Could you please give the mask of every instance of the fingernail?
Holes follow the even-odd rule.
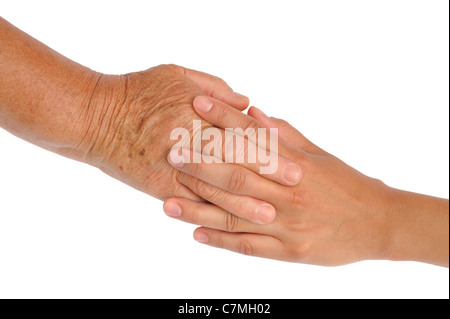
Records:
[[[256,211],[256,218],[255,222],[261,224],[267,224],[271,222],[272,222],[275,217],[276,212],[274,207],[273,206],[268,204],[264,204],[264,205],[259,206]]]
[[[202,243],[207,243],[209,240],[208,236],[206,236],[208,235],[202,232],[196,232],[194,235],[194,239],[199,242]]]
[[[175,167],[180,168],[184,166],[184,156],[179,154],[179,150],[173,150],[169,153],[168,158],[168,160],[169,164]]]
[[[291,164],[288,164],[284,171],[283,175],[284,181],[291,185],[297,185],[301,178],[301,169],[298,165],[294,163],[289,163]]]
[[[197,97],[194,101],[194,108],[199,111],[205,113],[210,111],[213,106],[213,103],[206,97]]]
[[[167,203],[163,206],[163,208],[164,212],[169,216],[173,217],[177,217],[181,216],[181,208],[178,204],[171,202]]]

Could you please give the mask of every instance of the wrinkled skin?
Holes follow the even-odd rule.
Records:
[[[248,98],[236,93],[221,79],[208,74],[173,65],[161,65],[145,71],[121,75],[109,75],[98,73],[63,56],[12,25],[0,17],[0,127],[29,142],[51,151],[95,166],[114,177],[138,189],[158,198],[163,199],[170,195],[175,195],[193,198],[193,194],[176,182],[174,169],[170,168],[164,159],[175,141],[170,141],[170,130],[176,127],[192,127],[192,121],[199,118],[192,108],[192,101],[196,96],[205,94],[223,101],[242,111],[248,106]]]
[[[118,76],[101,75],[97,83],[95,89],[85,110],[83,129],[77,148],[85,151],[82,160],[99,168],[106,173],[137,189],[162,200],[171,196],[179,196],[195,199],[199,198],[176,180],[177,171],[168,164],[166,159],[170,149],[177,141],[170,141],[170,133],[174,128],[181,127],[192,131],[192,120],[201,120],[192,107],[192,102],[196,96],[204,94],[207,89],[211,95],[220,95],[219,91],[211,87],[211,83],[204,85],[202,90],[194,81],[198,80],[197,73],[185,74],[194,71],[173,65],[161,65],[145,71]],[[229,97],[237,108],[244,109],[248,104],[247,98],[235,94],[234,99]],[[222,80],[205,74],[217,82],[221,89],[229,90],[228,95],[234,94]],[[212,126],[203,120],[202,127]]]

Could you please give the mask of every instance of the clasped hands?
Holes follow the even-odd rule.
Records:
[[[332,266],[373,259],[403,260],[415,260],[448,267],[448,204],[448,200],[401,191],[387,186],[379,180],[367,177],[312,143],[285,121],[267,116],[253,106],[246,115],[240,112],[248,107],[248,98],[234,92],[223,80],[207,74],[172,65],[163,65],[145,71],[118,76],[100,76],[82,109],[74,127],[79,127],[71,146],[51,150],[96,166],[106,173],[150,195],[165,200],[164,209],[167,215],[186,222],[202,226],[194,232],[194,238],[202,243],[248,255],[295,262]],[[175,142],[169,138],[174,129],[181,128],[192,133],[193,121],[200,121],[202,129],[216,128],[222,135],[226,135],[226,128],[241,128],[244,133],[247,129],[274,128],[278,129],[277,170],[271,174],[260,174],[261,161],[226,162],[219,154],[210,153],[207,163],[187,160],[197,154],[204,160],[203,150],[185,149],[177,154],[183,160],[174,162],[170,151]],[[255,140],[243,134],[244,147],[234,149],[235,156],[245,155]],[[266,136],[265,152],[272,152],[270,137]],[[225,150],[226,138],[222,138]]]
[[[0,72],[0,127],[23,139],[48,150],[94,166],[113,177],[141,191],[165,201],[164,211],[173,218],[202,226],[194,232],[194,238],[199,242],[249,255],[289,261],[322,265],[340,265],[368,259],[414,260],[448,267],[448,240],[449,200],[397,190],[362,174],[312,143],[285,121],[268,117],[253,106],[246,115],[241,113],[249,104],[248,98],[235,92],[221,79],[211,75],[174,65],[161,65],[144,71],[120,75],[109,75],[93,71],[62,56],[0,18]],[[231,161],[214,147],[208,153],[201,143],[212,143],[202,138],[200,142],[194,137],[188,148],[172,151],[175,142],[171,138],[173,131],[179,129],[191,137],[196,125],[220,141],[219,145],[227,151],[227,129],[232,129],[243,142],[240,146],[236,142]],[[276,160],[275,170],[263,171],[266,156]],[[258,149],[258,157],[250,161],[251,149]],[[276,139],[263,128],[277,130]],[[192,156],[202,161],[189,161]],[[244,161],[236,161],[241,155]],[[272,150],[273,140],[277,146]]]
[[[193,163],[194,150],[183,150],[184,161],[174,162],[169,154],[167,161],[178,170],[177,181],[204,200],[170,198],[165,201],[164,210],[169,216],[186,222],[202,226],[195,231],[194,238],[202,243],[244,254],[287,261],[325,265],[339,265],[367,259],[380,259],[384,246],[383,230],[385,226],[386,199],[390,199],[391,193],[383,183],[365,176],[313,144],[285,121],[268,117],[255,107],[250,108],[246,115],[220,100],[205,96],[197,96],[193,103],[194,109],[202,119],[221,129],[232,128],[252,129],[257,132],[259,128],[278,128],[278,168],[275,173],[267,175],[258,174],[261,163],[225,163],[223,155],[217,163],[210,160],[202,163]],[[245,153],[252,141],[245,135],[246,142],[242,150],[235,149],[234,154]],[[266,143],[268,153],[270,144]]]
[[[145,71],[118,76],[103,75],[99,77],[79,120],[82,133],[70,155],[96,166],[108,174],[155,197],[165,200],[164,210],[169,215],[180,220],[203,226],[195,231],[194,238],[202,243],[250,255],[289,261],[325,265],[339,265],[367,259],[389,258],[386,241],[392,242],[387,225],[393,191],[381,182],[365,176],[313,144],[287,122],[266,116],[253,106],[246,115],[240,112],[248,107],[248,98],[234,92],[223,80],[207,74],[172,65],[163,65]],[[201,120],[202,129],[217,127],[224,135],[226,128],[254,129],[257,133],[259,128],[278,128],[277,170],[273,174],[260,175],[261,162],[252,163],[246,160],[242,163],[174,163],[170,161],[170,150],[174,143],[169,137],[175,128],[191,129],[193,120]],[[245,137],[244,148],[235,150],[234,154],[245,153],[252,142]],[[267,151],[271,144],[267,136]]]

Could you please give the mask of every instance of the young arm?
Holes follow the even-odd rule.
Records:
[[[251,255],[288,261],[333,266],[371,259],[411,260],[449,267],[449,200],[411,193],[391,188],[378,180],[367,177],[313,144],[285,121],[267,117],[255,108],[249,110],[249,116],[236,112],[224,103],[213,99],[201,97],[194,100],[194,107],[200,116],[219,127],[232,127],[235,122],[245,126],[276,127],[279,133],[280,147],[290,146],[290,152],[285,152],[284,156],[298,164],[302,169],[302,179],[298,185],[288,187],[274,183],[255,173],[233,164],[186,164],[177,168],[180,172],[178,180],[204,199],[218,187],[223,194],[209,199],[212,204],[194,202],[186,199],[174,198],[167,200],[164,206],[166,213],[180,220],[203,226],[195,231],[194,236],[198,241],[213,246]],[[256,225],[238,218],[221,208],[235,195],[252,196],[268,202],[277,209],[276,219],[268,225]],[[236,170],[239,170],[239,183],[234,182]],[[202,107],[209,103],[214,105],[208,109]],[[228,112],[227,118],[216,115]],[[194,178],[202,180],[203,184],[198,183]],[[176,217],[169,213],[177,211]]]

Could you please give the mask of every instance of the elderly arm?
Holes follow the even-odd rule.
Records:
[[[174,142],[170,140],[170,131],[177,127],[192,128],[192,121],[201,119],[192,109],[192,101],[198,95],[206,94],[227,102],[240,111],[248,107],[248,98],[235,92],[221,79],[204,73],[173,65],[162,65],[145,71],[119,75],[108,75],[93,71],[61,55],[0,18],[0,127],[27,141],[57,153],[92,165],[135,188],[161,199],[176,195],[194,199],[200,199],[176,180],[177,171],[167,164],[166,156]],[[203,121],[203,126],[212,126]]]

